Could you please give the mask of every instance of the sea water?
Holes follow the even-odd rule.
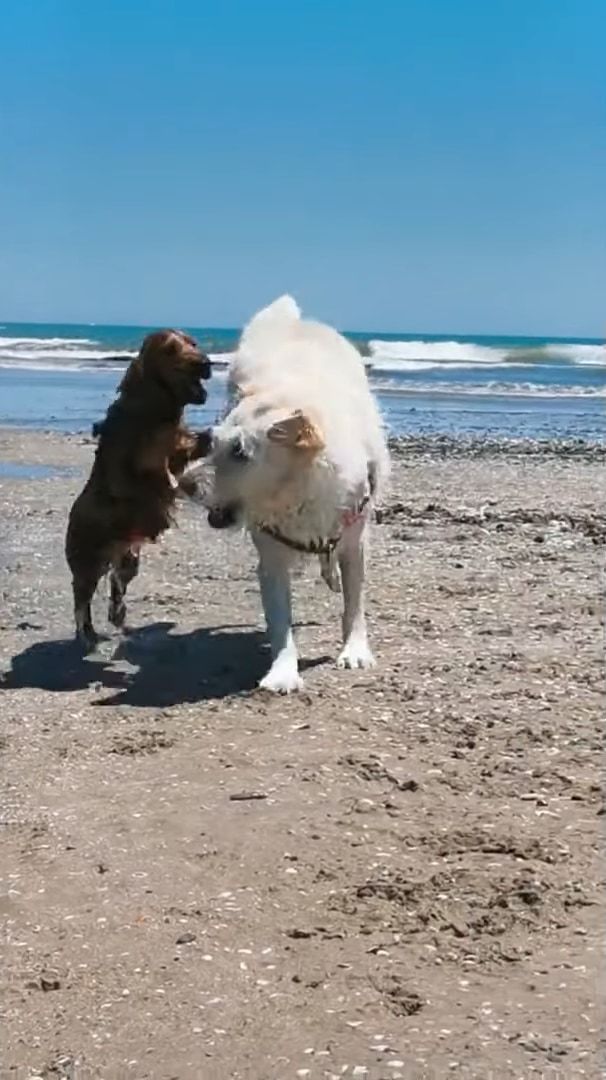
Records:
[[[388,427],[393,434],[417,433],[488,434],[493,436],[568,437],[606,440],[606,347],[600,340],[355,332],[347,335],[362,353],[372,389],[377,396]],[[0,425],[75,432],[89,431],[92,423],[106,412],[124,368],[152,327],[5,323],[0,325]],[[227,366],[238,340],[238,329],[188,328],[213,360],[213,377],[208,385],[209,397],[203,409],[191,409],[188,419],[195,424],[212,423],[224,409]]]

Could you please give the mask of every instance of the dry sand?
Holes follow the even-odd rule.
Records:
[[[0,620],[2,811],[2,1080],[37,1076],[50,1080],[271,1080],[566,1077],[602,1077],[599,1045],[602,900],[602,641],[598,602],[604,452],[524,454],[487,445],[460,450],[439,440],[410,442],[396,460],[393,487],[374,533],[368,614],[379,667],[371,673],[337,672],[338,605],[310,564],[295,589],[306,690],[292,699],[272,698],[252,689],[266,665],[252,551],[246,539],[211,533],[197,507],[184,508],[180,529],[147,553],[130,602],[131,637],[105,644],[100,658],[80,661],[71,642],[71,609],[62,549],[66,512],[92,457],[85,439],[0,432],[0,460],[72,466],[73,472],[41,479],[0,479]]]

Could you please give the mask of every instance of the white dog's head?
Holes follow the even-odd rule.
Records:
[[[304,495],[324,447],[324,439],[318,427],[311,418],[299,410],[282,409],[252,392],[245,396],[213,433],[212,463],[214,467],[214,489],[208,522],[217,529],[239,524],[257,524],[271,521],[292,510]]]

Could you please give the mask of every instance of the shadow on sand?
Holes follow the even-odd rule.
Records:
[[[104,688],[112,692],[108,696],[98,695],[95,705],[126,705],[138,707],[159,707],[221,699],[230,695],[252,691],[269,666],[269,653],[262,634],[248,626],[215,626],[178,634],[172,633],[176,623],[159,622],[131,632],[122,638],[105,641],[94,654],[85,657],[74,640],[38,642],[13,657],[11,667],[0,679],[0,689],[32,688],[65,693],[94,687],[98,692]],[[324,663],[327,658],[322,657],[299,664],[302,670]]]

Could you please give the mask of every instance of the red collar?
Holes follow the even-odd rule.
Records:
[[[135,530],[129,534],[127,538],[128,543],[132,546],[139,546],[150,539],[149,537],[142,533]]]
[[[310,541],[305,543],[286,536],[277,529],[266,525],[258,526],[261,531],[286,546],[298,552],[309,554],[320,554],[329,555],[334,551],[341,539],[344,531],[365,517],[370,500],[370,494],[366,494],[355,507],[343,510],[341,516],[341,529],[335,536]]]

